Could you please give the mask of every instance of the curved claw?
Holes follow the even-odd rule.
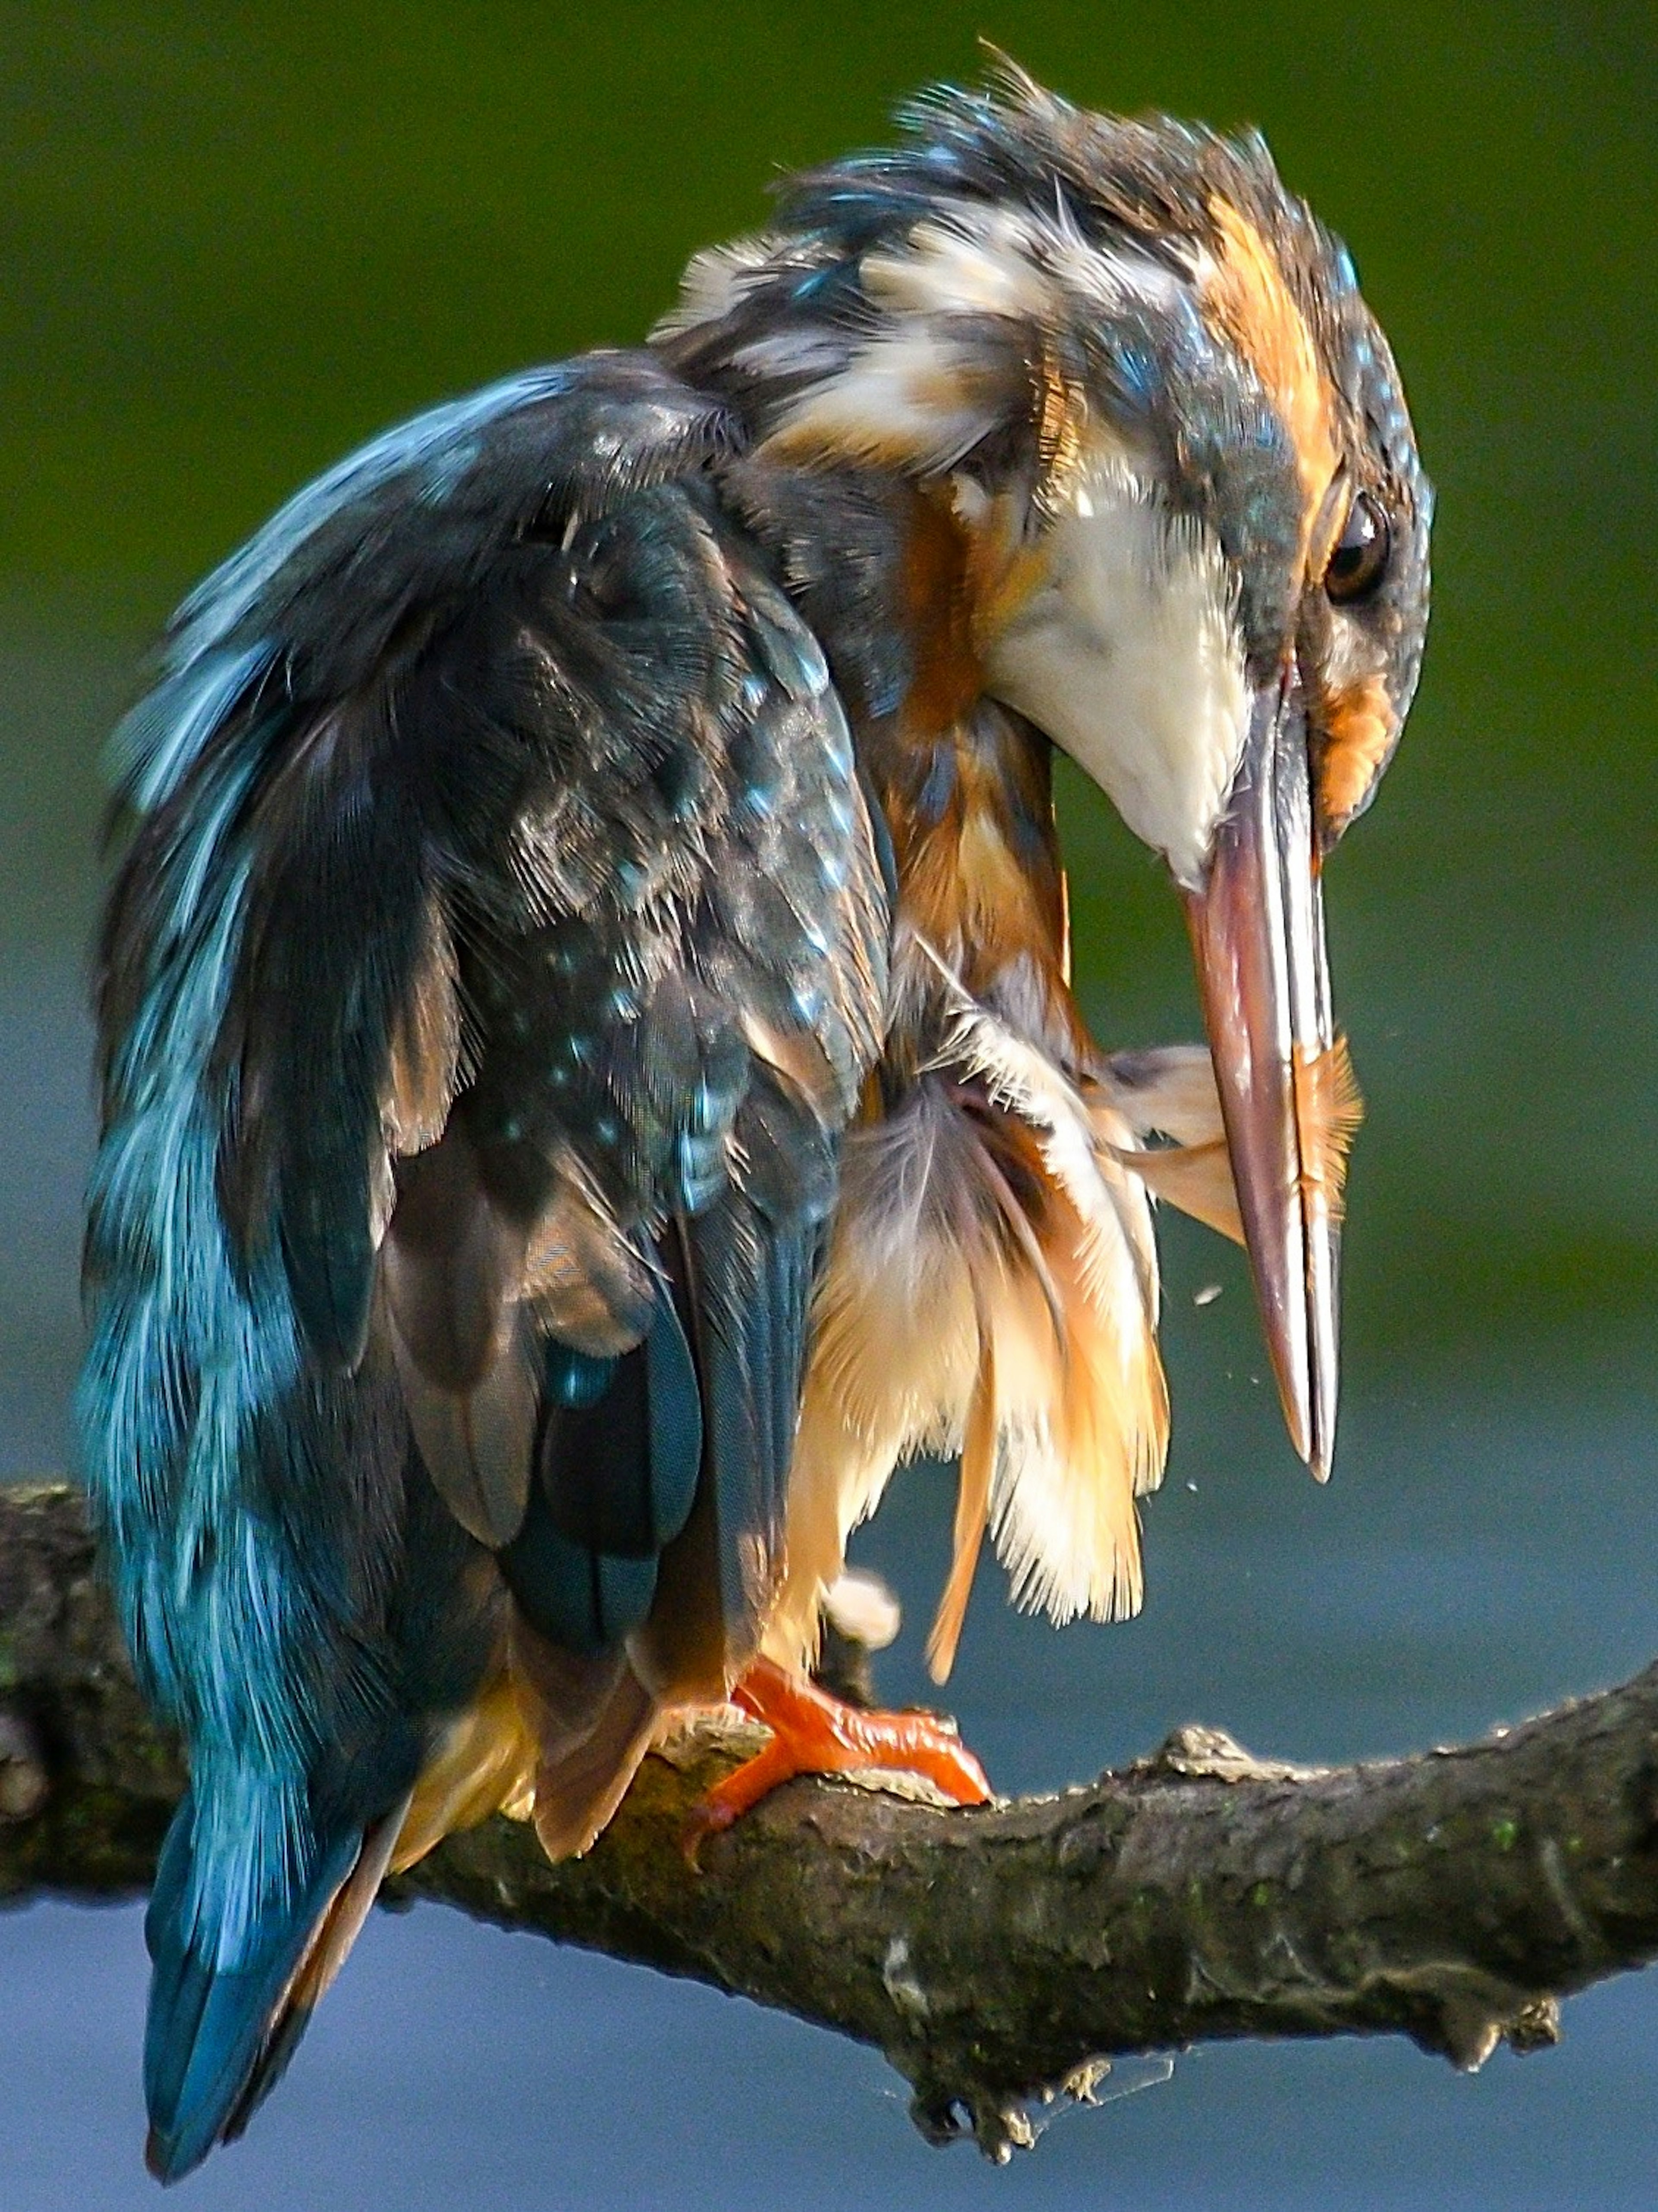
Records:
[[[847,1704],[764,1659],[756,1661],[732,1690],[732,1701],[773,1731],[771,1742],[710,1790],[687,1823],[686,1848],[693,1860],[702,1838],[726,1828],[776,1788],[796,1775],[881,1770],[920,1775],[956,1804],[985,1803],[992,1794],[981,1765],[962,1743],[953,1722],[932,1713],[869,1711]]]

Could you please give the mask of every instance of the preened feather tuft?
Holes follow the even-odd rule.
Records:
[[[987,1520],[1019,1599],[1055,1617],[1119,1618],[1138,1607],[1141,1591],[1136,1498],[1157,1485],[1167,1449],[1168,1402],[1156,1346],[1157,1273],[1145,1189],[1118,1156],[1132,1142],[1128,1123],[1084,1097],[1042,1054],[967,991],[946,964],[922,948],[938,1009],[938,1048],[902,1103],[847,1139],[833,1240],[819,1292],[789,1502],[788,1578],[769,1643],[780,1659],[810,1646],[816,1632],[815,1592],[833,1584],[851,1528],[875,1507],[896,1465],[924,1451],[962,1457],[954,1562],[929,1644],[930,1664],[943,1680],[959,1638],[981,1533]]]

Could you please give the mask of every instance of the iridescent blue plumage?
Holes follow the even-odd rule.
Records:
[[[704,1695],[753,1647],[777,1540],[811,1269],[832,1188],[835,1146],[876,1044],[886,902],[844,724],[817,647],[725,517],[706,465],[728,435],[720,412],[643,356],[612,356],[527,374],[392,432],[301,495],[185,605],[160,684],[118,733],[115,757],[136,828],[103,940],[104,1127],[87,1249],[94,1333],[80,1401],[86,1460],[129,1633],[148,1686],[189,1744],[192,1787],[171,1832],[148,1923],[155,1965],[145,2069],[155,2171],[172,2179],[239,2125],[282,2063],[457,1717],[513,1667],[533,1677],[544,1726],[537,1814],[578,1842],[638,1755],[657,1702],[677,1687],[651,1640],[659,1567],[708,1493],[676,1583]]]
[[[659,1557],[690,1518],[702,1462],[703,1430],[695,1369],[671,1293],[663,1286],[644,1340],[612,1364],[597,1389],[591,1362],[574,1370],[565,1346],[549,1347],[547,1411],[523,1527],[500,1554],[501,1571],[526,1621],[563,1648],[587,1656],[615,1646],[647,1619],[655,1592]]]

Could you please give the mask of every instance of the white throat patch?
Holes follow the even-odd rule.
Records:
[[[1066,507],[1044,535],[1045,574],[986,647],[987,689],[1059,743],[1106,793],[1135,836],[1165,855],[1178,882],[1190,889],[1199,885],[1243,749],[1249,709],[1248,687],[1224,556],[1217,542],[1192,519],[1172,514],[1143,483],[1118,468],[1082,473]]]

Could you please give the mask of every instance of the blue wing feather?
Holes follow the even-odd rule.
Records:
[[[757,1083],[738,1127],[746,1160],[744,1183],[686,1229],[696,1295],[697,1350],[718,1528],[721,1601],[731,1647],[738,1654],[753,1650],[780,1565],[787,1484],[799,1410],[810,1307],[834,1191],[836,1141],[804,1104],[789,1101],[774,1084]]]
[[[887,904],[845,725],[817,646],[724,511],[707,463],[729,434],[721,410],[647,356],[610,356],[528,374],[393,431],[301,494],[185,603],[158,686],[116,733],[116,770],[137,828],[106,915],[100,991],[105,1118],[86,1248],[94,1331],[78,1402],[87,1474],[142,1679],[187,1741],[193,1777],[153,1898],[147,2079],[159,2168],[176,2176],[240,2124],[304,2023],[282,2015],[295,1968],[345,1875],[393,1819],[443,1726],[501,1660],[506,1594],[455,1500],[481,1470],[447,1466],[446,1438],[486,1453],[489,1510],[525,1509],[500,1565],[532,1622],[571,1655],[619,1648],[656,1601],[657,1567],[712,1486],[733,1664],[750,1648],[780,1520],[812,1270],[840,1129],[877,1046]],[[817,1052],[827,1073],[811,1100],[788,1102],[750,1033]],[[495,1360],[520,1357],[526,1334],[544,1358],[526,1391],[496,1392],[486,1441],[471,1420]],[[615,1766],[646,1740],[651,1696],[633,1684],[597,1737]],[[696,1297],[653,1256],[676,1232],[696,1251]],[[607,1665],[542,1680],[620,1681]],[[583,1787],[615,1793],[595,1751]],[[399,1168],[398,1144],[446,1171]]]
[[[539,1448],[540,1479],[532,1485],[524,1526],[499,1555],[502,1572],[523,1615],[539,1633],[564,1648],[586,1656],[618,1645],[647,1620],[655,1595],[659,1558],[684,1527],[692,1510],[702,1465],[703,1425],[695,1370],[671,1295],[665,1285],[659,1291],[652,1327],[641,1345],[596,1376],[592,1361],[574,1368],[562,1347],[553,1346],[549,1364],[552,1376]]]

